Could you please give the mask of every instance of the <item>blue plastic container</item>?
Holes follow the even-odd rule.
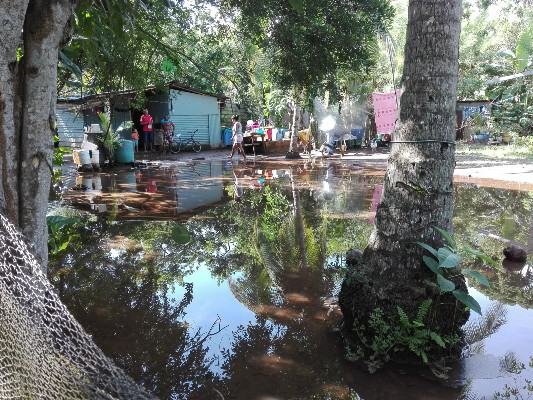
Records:
[[[231,146],[232,144],[232,138],[231,140],[232,134],[232,129],[228,128],[224,129],[223,140],[225,146]]]
[[[355,146],[360,146],[362,145],[364,130],[361,128],[357,129],[352,129],[351,131],[351,135],[354,136],[355,142]]]
[[[134,145],[133,141],[129,140],[120,140],[120,146],[116,149],[115,154],[115,161],[121,163],[134,163]]]

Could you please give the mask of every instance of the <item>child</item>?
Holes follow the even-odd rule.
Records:
[[[133,141],[134,145],[134,151],[138,152],[138,147],[139,135],[137,129],[134,128],[131,135],[131,140]]]

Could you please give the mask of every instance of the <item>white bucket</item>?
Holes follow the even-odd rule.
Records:
[[[92,180],[92,184],[94,189],[96,190],[100,190],[102,189],[102,185],[101,178],[99,175],[93,175]]]
[[[87,189],[85,190],[89,191],[93,189],[93,184],[92,177],[88,177],[84,176],[82,179],[82,183]]]
[[[83,141],[85,142],[82,142],[81,149],[90,150],[97,150],[98,148],[99,147],[95,144],[87,141]]]
[[[82,165],[91,164],[91,159],[89,154],[89,150],[79,150],[77,151],[79,159],[79,163],[77,164]]]
[[[100,158],[99,155],[99,150],[94,149],[90,151],[92,155],[90,158],[92,164],[97,164],[99,165]]]

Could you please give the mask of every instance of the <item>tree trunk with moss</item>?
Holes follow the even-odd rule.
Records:
[[[397,127],[394,133],[381,201],[377,209],[374,229],[367,246],[350,279],[344,281],[339,300],[345,319],[345,327],[349,333],[354,323],[366,322],[371,312],[379,306],[389,315],[396,315],[398,305],[412,316],[425,299],[434,297],[434,328],[443,333],[454,333],[467,316],[463,304],[457,304],[453,295],[438,297],[433,288],[427,285],[426,279],[435,281],[435,276],[422,262],[423,249],[415,243],[422,242],[439,248],[443,238],[432,227],[438,227],[452,233],[453,191],[453,174],[455,163],[455,116],[459,42],[461,15],[461,0],[446,1],[436,0],[410,0],[402,91]],[[464,288],[464,278],[455,283]]]

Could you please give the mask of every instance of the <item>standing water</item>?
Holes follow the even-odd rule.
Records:
[[[533,352],[532,271],[528,263],[505,265],[497,270],[473,264],[492,281],[490,289],[471,284],[470,292],[482,306],[483,319],[473,313],[465,329],[469,341],[461,363],[437,378],[428,367],[386,366],[372,374],[347,361],[339,332],[342,316],[335,302],[344,273],[345,252],[352,248],[364,248],[371,232],[375,209],[380,195],[383,173],[353,163],[321,162],[292,165],[262,163],[246,164],[215,162],[161,164],[109,174],[88,174],[63,179],[67,189],[60,200],[51,203],[50,214],[79,217],[80,223],[62,232],[56,241],[68,244],[65,250],[51,256],[50,277],[67,306],[100,348],[134,379],[162,399],[424,399],[493,398],[494,394],[516,389],[526,397],[530,394],[524,381],[533,377],[529,362]],[[475,248],[496,259],[502,259],[502,249],[511,242],[531,250],[533,246],[532,193],[460,184],[456,185],[455,233],[457,241]]]

